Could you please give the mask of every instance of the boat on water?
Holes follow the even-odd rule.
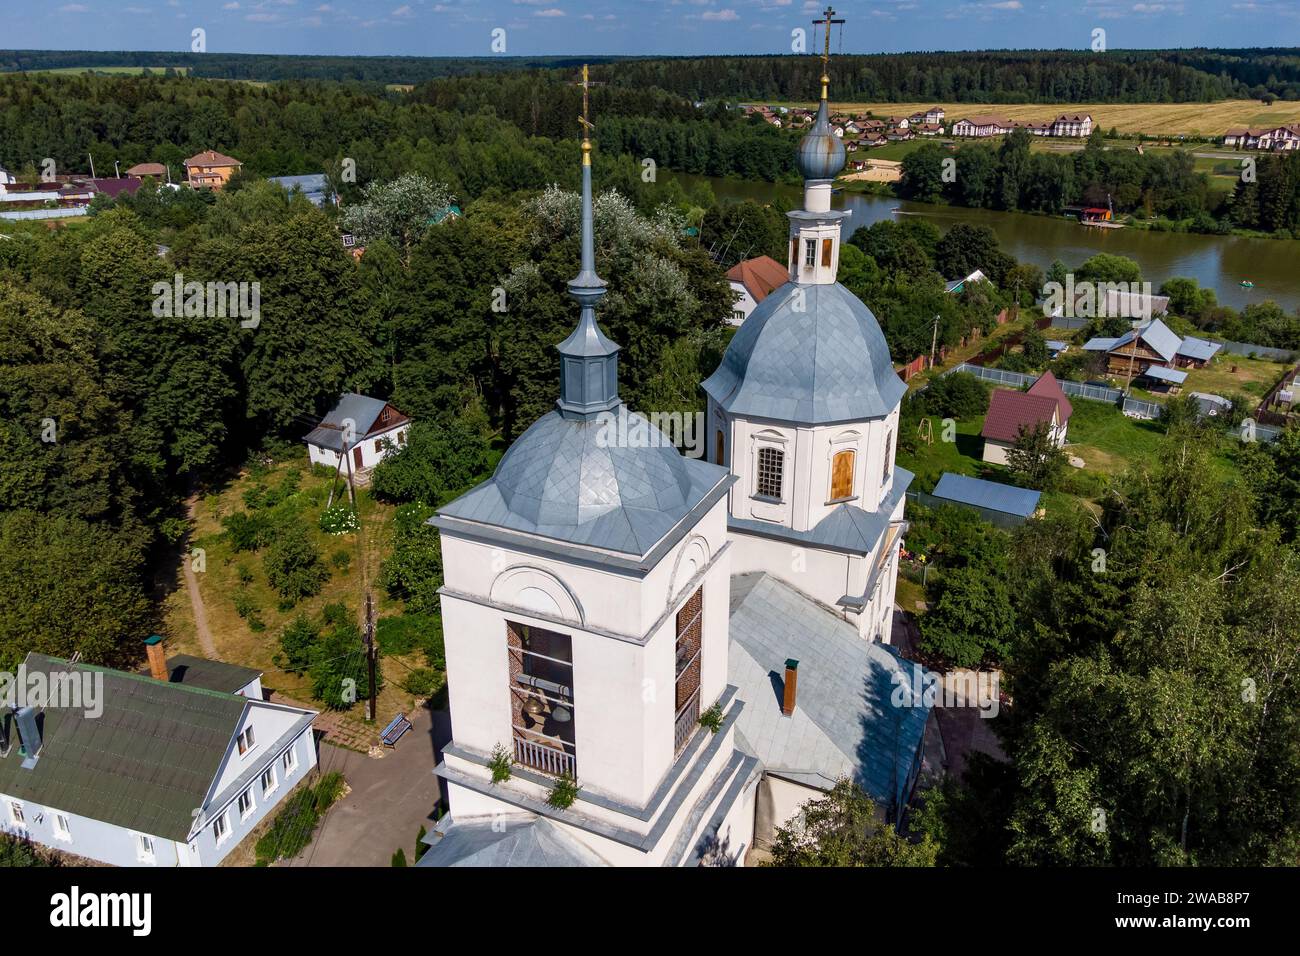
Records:
[[[1249,289],[1254,287],[1254,283],[1249,280],[1242,280],[1239,284],[1240,287]]]

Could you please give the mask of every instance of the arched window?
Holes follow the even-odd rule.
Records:
[[[855,451],[850,449],[837,452],[832,459],[831,490],[831,500],[847,499],[853,496],[853,477],[855,461]]]
[[[725,439],[723,429],[718,429],[715,433],[715,464],[724,465]]]
[[[778,500],[782,497],[784,451],[771,447],[760,447],[758,451],[757,461],[756,492],[758,496]]]
[[[892,433],[887,433],[884,449],[884,464],[882,478],[882,484],[888,482],[891,471],[893,452],[893,440]]]

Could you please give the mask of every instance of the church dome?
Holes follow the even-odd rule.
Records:
[[[827,101],[822,98],[814,125],[800,141],[796,157],[796,165],[805,180],[817,180],[832,179],[843,169],[846,159],[846,151],[841,138],[835,135],[829,121]]]
[[[757,306],[735,334],[717,370],[702,384],[705,391],[728,414],[810,425],[881,418],[891,413],[906,393],[906,384],[895,374],[884,334],[870,309],[841,284],[805,285],[790,282],[774,291]]]
[[[444,515],[483,522],[574,543],[639,555],[644,554],[727,479],[726,470],[702,461],[684,458],[670,440],[644,417],[621,406],[616,413],[594,418],[571,418],[554,411],[542,416],[513,443],[498,465],[494,477],[440,511]]]

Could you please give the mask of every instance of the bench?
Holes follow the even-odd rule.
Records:
[[[412,723],[405,715],[399,713],[385,728],[381,735],[382,743],[393,748],[403,735],[412,728]]]

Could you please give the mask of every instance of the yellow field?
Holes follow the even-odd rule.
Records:
[[[1228,100],[1212,103],[1154,104],[1073,104],[1069,105],[1017,104],[881,103],[831,102],[832,111],[856,113],[869,111],[878,116],[906,116],[938,104],[946,110],[945,125],[958,120],[964,115],[993,113],[1015,120],[1046,120],[1066,112],[1086,112],[1107,132],[1113,127],[1122,133],[1145,133],[1149,135],[1190,135],[1219,136],[1232,126],[1262,126],[1300,123],[1300,102],[1277,102],[1270,108],[1255,100]],[[797,104],[812,107],[812,103]]]

